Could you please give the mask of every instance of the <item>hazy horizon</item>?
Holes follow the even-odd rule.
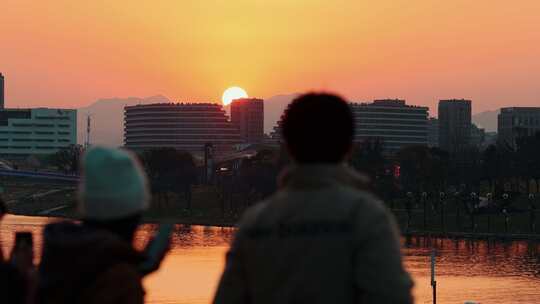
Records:
[[[380,1],[376,3],[341,1],[337,3],[325,1],[216,1],[211,4],[189,1],[178,3],[174,1],[128,5],[128,1],[82,3],[66,1],[34,2],[7,0],[2,4],[3,18],[1,27],[0,72],[6,76],[6,105],[10,107],[85,107],[99,99],[111,96],[146,96],[163,95],[173,99],[219,101],[224,90],[233,84],[242,87],[252,96],[267,98],[275,95],[312,90],[324,90],[336,92],[353,101],[368,101],[379,98],[401,98],[412,104],[428,106],[434,116],[438,99],[464,98],[473,100],[473,114],[505,106],[532,106],[540,104],[540,92],[536,80],[540,78],[540,61],[536,59],[540,51],[540,23],[537,18],[540,2],[531,0],[514,3],[499,1],[468,1],[460,0],[448,2],[418,1]]]
[[[188,100],[184,98],[178,98],[174,99],[162,94],[152,94],[148,96],[138,96],[130,95],[122,96],[100,97],[90,101],[88,103],[70,107],[69,105],[63,108],[75,109],[86,108],[100,102],[115,102],[116,100],[135,99],[147,99],[155,97],[163,97],[174,103],[181,102],[203,103],[207,102],[214,103],[223,103],[216,98],[215,100],[199,100],[201,99]],[[360,99],[349,99],[348,101],[353,103],[364,102],[370,103],[375,100],[386,99],[404,99],[407,105],[424,106],[428,106],[427,104],[417,103],[413,103],[402,97],[390,96],[385,96],[383,97],[376,97],[372,99],[358,98]],[[52,103],[37,104],[35,105],[23,103],[12,106],[6,97],[6,101],[5,108],[29,108],[50,107],[54,107],[56,106]],[[266,101],[273,98],[283,96],[293,96],[301,93],[279,93],[274,95],[266,97],[256,96],[248,96],[251,98],[261,98]],[[430,116],[436,116],[437,113],[431,110],[437,110],[437,104],[439,100],[448,99],[454,99],[453,97],[451,98],[443,98],[435,100],[435,106],[429,106],[429,110]],[[487,109],[480,111],[473,111],[472,115],[501,110],[499,106],[498,108]],[[513,104],[507,106],[519,106]],[[331,92],[340,93],[335,91],[329,91]],[[539,106],[534,104],[530,106]],[[462,99],[456,97],[455,99]],[[474,106],[474,99],[473,102],[473,108]]]

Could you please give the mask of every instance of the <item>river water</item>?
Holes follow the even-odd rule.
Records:
[[[463,303],[467,300],[472,300],[482,303],[540,303],[540,243],[520,241],[512,242],[496,242],[441,239],[411,238],[407,240],[403,239],[403,252],[406,268],[412,275],[415,281],[414,295],[417,303],[432,303],[432,291],[430,285],[430,256],[432,248],[436,248],[437,255],[436,274],[438,303]],[[174,235],[172,248],[159,271],[147,277],[144,282],[147,303],[210,303],[224,263],[224,255],[234,232],[231,228],[178,225],[177,230]],[[41,232],[44,225],[53,220],[48,218],[13,216],[7,216],[0,226],[0,237],[6,253],[10,249],[15,231],[33,231],[36,253],[41,251]],[[155,225],[144,225],[136,235],[136,246],[142,247],[155,229]]]

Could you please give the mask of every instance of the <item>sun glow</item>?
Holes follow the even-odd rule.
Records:
[[[222,104],[226,106],[230,104],[233,100],[240,98],[247,98],[248,96],[245,90],[239,87],[230,87],[224,91],[222,98]]]

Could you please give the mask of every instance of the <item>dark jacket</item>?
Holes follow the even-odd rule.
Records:
[[[292,169],[283,177],[281,188],[275,195],[248,210],[241,221],[233,243],[227,255],[225,270],[219,284],[214,303],[282,303],[378,303],[407,304],[412,303],[411,291],[412,281],[402,264],[399,236],[393,217],[382,202],[364,190],[366,180],[351,169],[341,165],[303,165]]]
[[[0,260],[0,297],[3,303],[21,304],[25,304],[29,302],[29,278],[22,273],[17,267],[10,263],[5,262]],[[2,249],[0,246],[0,252]]]
[[[141,277],[136,268],[139,263],[143,261],[143,256],[131,247],[133,246],[113,234],[106,231],[91,228],[78,224],[65,222],[47,225],[44,231],[43,246],[43,252],[39,269],[39,286],[37,295],[38,303],[144,303],[144,292],[141,281]]]

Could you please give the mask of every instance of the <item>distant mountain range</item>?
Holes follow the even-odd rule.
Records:
[[[475,114],[472,116],[472,120],[474,124],[481,128],[484,128],[486,132],[496,132],[497,130],[497,119],[498,115],[500,112],[500,110],[494,110],[492,111],[487,111]]]
[[[87,115],[91,116],[91,127],[90,142],[93,144],[98,144],[110,146],[119,146],[123,145],[123,132],[124,126],[123,107],[140,104],[167,103],[173,101],[162,95],[157,95],[144,98],[135,97],[121,98],[108,98],[100,99],[88,106],[78,109],[78,143],[83,144],[86,138]],[[265,114],[264,129],[266,133],[270,133],[274,126],[281,116],[282,112],[286,107],[298,94],[290,94],[286,95],[278,95],[265,99]]]
[[[78,109],[77,118],[78,124],[77,128],[78,132],[78,144],[84,144],[86,137],[87,116],[90,115],[91,119],[91,127],[90,142],[93,144],[98,144],[110,146],[119,146],[123,145],[123,129],[124,125],[123,108],[126,106],[141,104],[162,103],[171,102],[166,96],[159,95],[143,98],[134,97],[122,98],[110,98],[100,99],[88,106]]]
[[[269,134],[273,129],[279,119],[280,119],[283,112],[290,102],[299,95],[297,92],[296,94],[278,95],[269,98],[265,100],[264,127],[265,133]]]

